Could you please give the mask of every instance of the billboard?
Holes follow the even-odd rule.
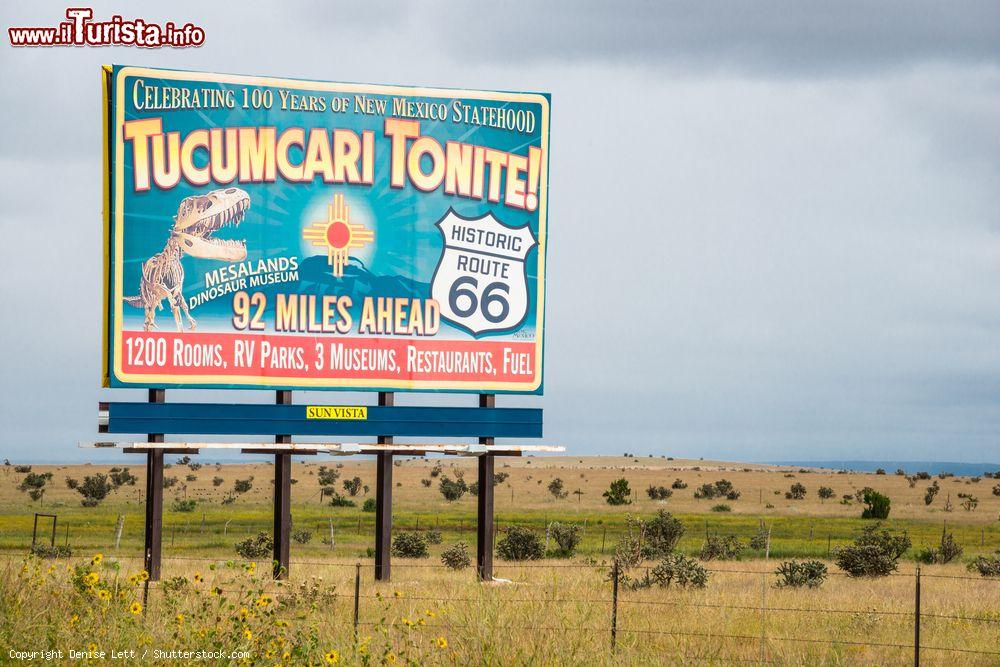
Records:
[[[112,66],[104,67],[105,119],[105,386],[166,386],[285,389],[422,390],[542,393],[550,97],[539,93],[496,92],[340,83]]]

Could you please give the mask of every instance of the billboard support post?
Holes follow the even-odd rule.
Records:
[[[146,453],[146,483],[145,524],[144,533],[145,537],[144,562],[145,569],[152,581],[160,580],[161,566],[163,493],[164,450],[151,448]],[[148,393],[148,403],[165,403],[165,388],[149,388]],[[149,433],[146,442],[155,443],[164,443],[164,433]]]
[[[485,452],[478,457],[477,533],[477,570],[480,581],[492,581],[493,577],[494,504],[494,454]],[[479,408],[495,408],[495,394],[479,394]],[[483,445],[490,446],[494,445],[494,437],[481,437],[478,442]]]
[[[286,580],[289,571],[291,514],[290,506],[291,484],[291,452],[277,452],[274,456],[273,523],[273,579]],[[277,390],[276,405],[292,405],[292,392],[289,390]],[[291,434],[280,434],[275,436],[275,444],[291,443]]]
[[[375,581],[391,581],[391,552],[392,514],[392,478],[393,456],[391,452],[381,452],[376,455],[376,463],[375,572]],[[394,394],[390,392],[378,392],[378,406],[389,407],[394,406]],[[377,444],[393,444],[393,437],[380,435]]]

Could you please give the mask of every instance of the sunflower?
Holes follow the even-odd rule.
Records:
[[[335,650],[331,650],[324,655],[324,659],[327,664],[337,664],[340,662],[340,658],[339,653]]]
[[[243,635],[246,640],[249,641],[253,639],[253,635],[252,631],[248,628],[244,628],[243,631]]]
[[[438,636],[436,640],[437,646],[441,649],[446,649],[448,644],[446,638],[442,636]]]
[[[99,599],[103,601],[107,601],[112,597],[109,591],[105,589],[100,589],[97,594]]]
[[[133,602],[129,608],[130,613],[134,615],[140,615],[143,609],[142,605],[138,602]]]
[[[99,553],[96,553],[91,560],[91,564],[95,566],[100,564],[103,560],[103,554]]]

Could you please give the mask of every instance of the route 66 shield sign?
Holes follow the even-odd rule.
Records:
[[[478,218],[465,218],[451,209],[436,224],[443,236],[444,247],[432,281],[431,296],[438,302],[442,318],[477,336],[516,329],[528,313],[529,302],[525,259],[537,242],[528,225],[516,228],[505,225],[490,213]]]

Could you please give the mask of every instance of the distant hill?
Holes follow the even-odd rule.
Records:
[[[843,469],[861,472],[874,472],[881,467],[890,475],[900,468],[910,474],[920,471],[925,471],[934,475],[941,473],[949,473],[959,476],[979,476],[986,472],[995,472],[1000,471],[1000,463],[974,463],[952,462],[914,461],[893,461],[837,460],[815,461],[795,460],[797,461],[767,461],[771,464],[786,466],[829,468],[839,470]]]

